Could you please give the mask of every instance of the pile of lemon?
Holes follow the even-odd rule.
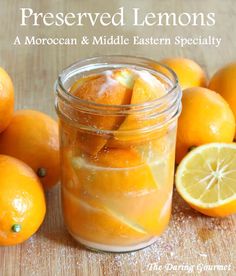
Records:
[[[176,72],[180,85],[183,90],[182,109],[178,124],[176,151],[176,161],[178,165],[176,176],[176,186],[179,193],[193,208],[204,214],[211,216],[226,216],[236,212],[236,143],[232,143],[235,138],[236,98],[236,63],[230,64],[221,69],[208,81],[206,74],[200,66],[192,60],[182,58],[162,59],[162,63],[166,64]],[[38,111],[28,110],[14,111],[14,90],[12,81],[7,72],[0,67],[0,245],[10,245],[20,243],[24,241],[34,234],[42,223],[46,212],[46,207],[44,189],[48,189],[56,184],[59,178],[59,149],[58,124],[48,116]]]
[[[56,185],[59,179],[59,148],[58,123],[47,115],[41,112],[33,110],[14,110],[14,86],[10,77],[4,69],[0,67],[0,245],[14,245],[22,242],[26,240],[34,234],[38,230],[44,219],[46,211],[46,201],[44,191]]]
[[[236,138],[235,133],[236,103],[236,63],[229,64],[217,71],[209,81],[204,71],[198,64],[191,60],[182,58],[162,60],[163,62],[175,71],[179,79],[179,83],[183,90],[182,107],[182,112],[179,119],[178,125],[176,151],[176,161],[178,165],[176,176],[176,186],[179,193],[183,198],[187,202],[195,209],[204,214],[210,216],[224,216],[232,214],[236,212],[236,143],[232,142]]]

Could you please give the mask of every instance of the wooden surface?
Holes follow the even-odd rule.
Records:
[[[11,75],[14,81],[16,97],[16,109],[29,108],[43,111],[55,117],[53,85],[58,73],[66,66],[80,58],[104,54],[123,54],[143,56],[156,59],[172,56],[183,56],[195,59],[206,69],[209,75],[222,65],[236,59],[236,30],[235,26],[236,4],[234,0],[199,0],[137,1],[89,1],[62,1],[58,0],[50,1],[45,0],[33,1],[0,0],[0,66],[4,67]],[[195,265],[195,269],[191,275],[198,275],[196,265],[231,265],[231,271],[206,271],[200,275],[236,275],[236,217],[232,216],[224,219],[216,219],[204,217],[190,209],[175,193],[173,204],[173,215],[169,228],[157,243],[147,249],[129,254],[104,254],[89,252],[78,245],[69,235],[64,228],[60,211],[58,186],[47,194],[48,213],[40,231],[29,240],[20,246],[0,248],[0,276],[25,275],[123,275],[187,275],[186,270],[167,270],[168,264],[173,265]],[[129,24],[123,27],[109,28],[100,27],[94,28],[88,26],[80,27],[20,27],[20,7],[32,7],[36,12],[83,11],[115,11],[119,6],[124,6],[127,14],[132,7],[139,7],[145,11],[194,12],[200,11],[209,12],[215,12],[217,22],[215,27],[151,27],[141,28],[133,27]],[[113,35],[122,34],[129,36],[136,34],[151,36],[173,36],[178,34],[187,36],[216,35],[222,37],[222,45],[218,48],[207,46],[194,46],[182,48],[175,46],[83,46],[13,46],[13,41],[18,34],[21,38],[26,35],[45,36],[65,36],[69,37],[99,34]],[[152,262],[165,267],[162,271],[148,271]]]

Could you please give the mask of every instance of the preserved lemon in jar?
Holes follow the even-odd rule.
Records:
[[[106,56],[79,61],[66,69],[60,74],[56,84],[56,108],[60,119],[61,155],[61,173],[62,177],[61,190],[62,207],[65,224],[68,230],[74,238],[87,247],[98,250],[114,252],[125,252],[140,249],[152,244],[168,225],[171,211],[175,154],[175,144],[177,120],[181,107],[181,92],[174,73],[166,67],[149,60],[140,58],[120,56]]]

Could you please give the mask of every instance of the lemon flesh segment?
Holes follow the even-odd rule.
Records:
[[[178,167],[176,175],[176,187],[181,196],[189,203],[201,208],[212,208],[235,202],[236,204],[236,143],[229,144],[221,143],[212,143],[210,144],[204,145],[197,148],[190,152],[183,160]]]

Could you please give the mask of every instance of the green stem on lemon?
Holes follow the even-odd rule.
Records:
[[[47,170],[46,169],[42,167],[43,168],[39,168],[37,171],[37,175],[41,178],[45,177],[47,174]]]
[[[21,225],[19,224],[14,224],[14,226],[13,224],[11,228],[13,232],[18,233],[21,231]]]
[[[188,148],[188,152],[189,152],[196,148],[196,146],[192,146]]]

